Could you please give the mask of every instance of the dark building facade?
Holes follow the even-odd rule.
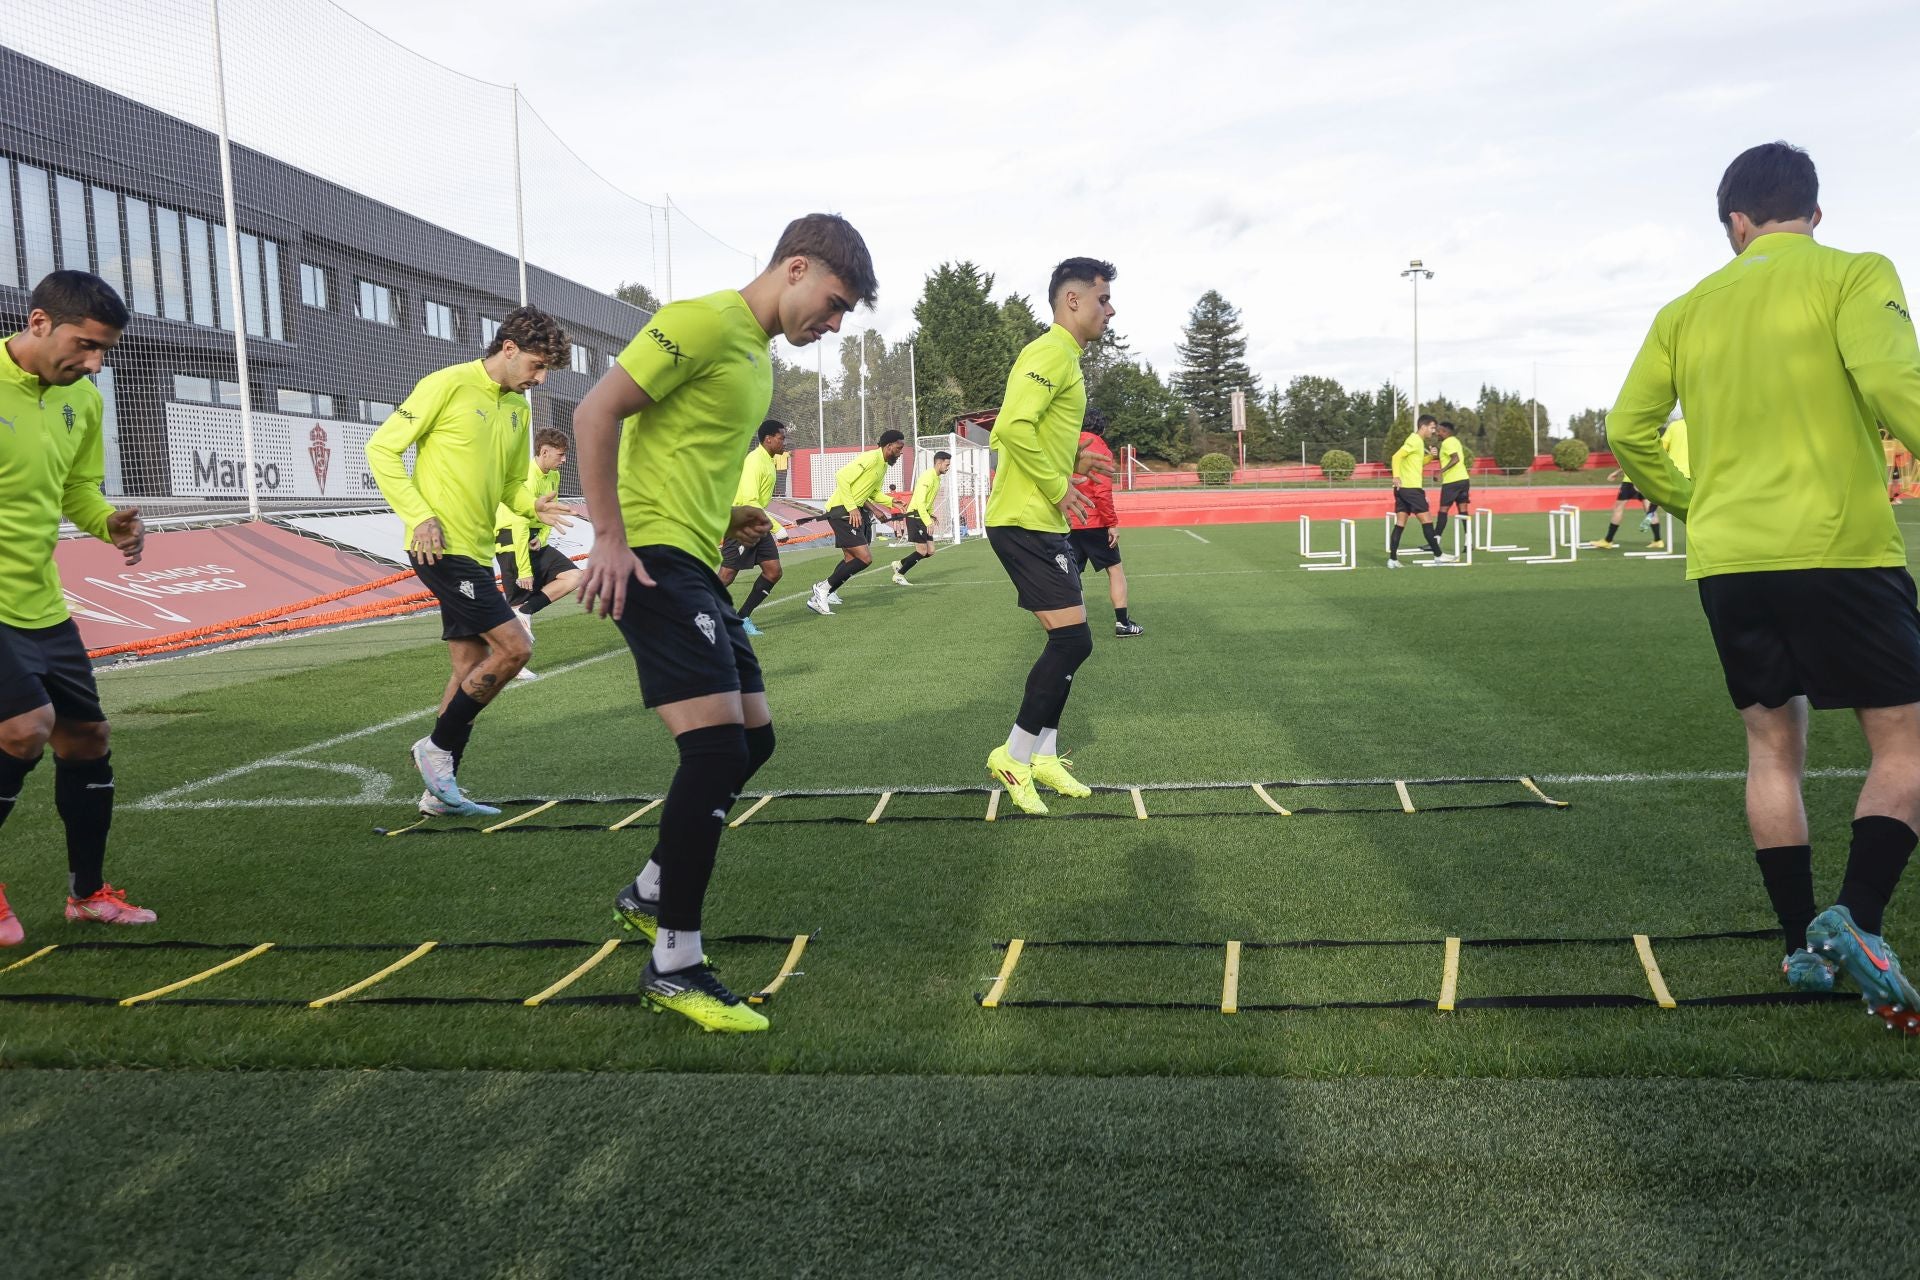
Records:
[[[213,496],[204,484],[182,484],[183,405],[238,409],[235,330],[245,331],[252,406],[256,414],[378,425],[424,373],[481,355],[498,321],[519,301],[518,259],[236,143],[231,149],[240,261],[230,261],[222,207],[217,135],[0,47],[0,333],[19,327],[32,285],[56,267],[94,270],[120,289],[134,317],[99,382],[108,403],[108,491],[140,495]],[[575,342],[574,366],[554,370],[534,399],[534,425],[570,428],[573,408],[648,316],[635,306],[528,264],[528,301],[560,319]],[[237,270],[244,300],[236,310],[231,287]]]

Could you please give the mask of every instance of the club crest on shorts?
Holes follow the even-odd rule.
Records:
[[[461,594],[470,600],[475,598],[475,590],[472,582],[463,580],[459,585],[458,589]]]
[[[1054,562],[1062,573],[1071,576],[1071,571],[1068,558],[1064,553],[1057,553],[1054,557]]]
[[[700,631],[710,645],[715,643],[717,634],[717,627],[716,620],[709,614],[702,612],[694,616],[694,624]]]

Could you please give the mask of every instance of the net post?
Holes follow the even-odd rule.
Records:
[[[243,460],[249,520],[261,518],[257,483],[244,300],[244,288],[236,214],[220,16],[220,0],[209,0],[219,134],[218,139],[222,202],[230,272],[230,289],[227,304],[233,308],[236,375],[239,388]]]
[[[528,302],[527,273],[523,188],[523,168],[521,156],[521,138],[519,104],[520,96],[516,82],[510,88],[512,106],[516,253],[518,272],[519,302],[524,307]]]

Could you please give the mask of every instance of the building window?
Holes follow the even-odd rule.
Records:
[[[90,254],[87,221],[87,204],[84,185],[75,179],[56,174],[56,187],[60,228],[61,261],[64,269],[92,272],[93,266]]]
[[[185,218],[187,242],[187,257],[192,323],[206,327],[213,327],[217,324],[214,304],[214,278],[209,247],[209,225],[205,220],[188,214]]]
[[[500,322],[483,314],[479,319],[482,345],[490,348],[500,330]]]
[[[358,283],[359,294],[358,317],[372,322],[389,325],[393,325],[392,300],[391,290],[387,286],[361,279]]]
[[[574,343],[571,348],[571,369],[579,373],[591,375],[592,369],[592,358],[590,349],[582,344]]]
[[[453,314],[451,308],[442,303],[429,300],[424,302],[424,331],[427,335],[448,341],[453,341]]]
[[[300,263],[301,299],[303,305],[317,309],[326,310],[328,306],[327,275],[324,268],[308,263]]]
[[[19,176],[22,232],[26,271],[25,287],[30,289],[55,269],[54,236],[51,214],[51,197],[47,172],[22,163],[18,168]]]
[[[0,285],[20,287],[19,265],[15,247],[12,166],[4,157],[0,157]]]
[[[280,260],[278,243],[271,239],[262,239],[265,263],[265,283],[268,337],[277,342],[284,340],[282,309]]]
[[[167,319],[187,320],[185,272],[179,212],[164,206],[155,206],[158,251],[157,256],[160,272],[163,313]]]
[[[361,399],[356,402],[356,416],[359,421],[378,425],[385,422],[395,411],[395,406],[390,403]]]
[[[118,195],[111,191],[95,187],[91,191],[98,271],[124,298],[126,287],[126,269],[121,244]]]
[[[328,395],[304,391],[281,388],[277,390],[277,406],[280,412],[303,416],[333,417],[333,399]]]
[[[261,299],[262,285],[259,238],[241,231],[239,239],[240,274],[243,292],[243,313],[247,333],[251,336],[265,336],[264,312]]]
[[[215,294],[221,318],[220,323],[224,330],[233,331],[236,326],[233,313],[231,263],[226,228],[219,223],[212,226],[215,260]]]
[[[127,225],[128,260],[131,279],[130,301],[135,312],[150,315],[158,314],[158,301],[155,285],[155,260],[150,209],[146,202],[128,196],[124,201]]]
[[[195,403],[216,404],[237,409],[241,404],[240,388],[238,382],[218,381],[205,377],[175,374],[173,378],[175,400]]]

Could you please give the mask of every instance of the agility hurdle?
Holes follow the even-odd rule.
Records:
[[[1668,525],[1665,534],[1666,550],[1629,552],[1623,553],[1626,558],[1638,558],[1652,560],[1686,560],[1684,529],[1684,523],[1670,512],[1662,510],[1661,514]]]
[[[1546,556],[1508,556],[1511,561],[1529,564],[1566,564],[1575,562],[1580,544],[1580,509],[1570,504],[1564,504],[1549,513],[1549,550]]]
[[[1335,563],[1306,563],[1299,567],[1311,571],[1344,571],[1357,569],[1357,537],[1355,520],[1343,519],[1338,521],[1339,545],[1335,551],[1311,551],[1311,539],[1310,516],[1300,515],[1302,555],[1315,560],[1332,559]]]
[[[1394,526],[1394,513],[1390,512],[1383,516],[1383,552],[1393,556],[1392,537]],[[1423,547],[1413,547],[1403,546],[1398,554],[1402,557],[1413,556],[1430,556],[1432,553]],[[1417,522],[1417,516],[1412,518]]]
[[[1474,540],[1470,531],[1463,536],[1462,529],[1469,523],[1462,518],[1449,521],[1452,545],[1449,554],[1454,558],[1449,561],[1431,559],[1419,562],[1424,567],[1451,568],[1469,567],[1473,564]]]
[[[1490,553],[1527,552],[1530,548],[1512,544],[1494,544],[1493,511],[1489,508],[1483,506],[1473,509],[1473,542],[1478,550]]]

